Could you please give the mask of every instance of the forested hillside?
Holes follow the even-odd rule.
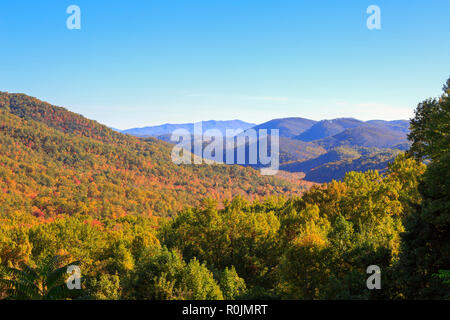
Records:
[[[401,152],[397,149],[363,148],[337,147],[318,157],[303,161],[294,161],[285,163],[279,167],[282,170],[292,172],[306,172],[305,179],[309,181],[313,181],[321,183],[330,182],[333,180],[342,180],[347,172],[355,171],[364,172],[370,170],[377,170],[382,173],[388,168],[388,164],[394,160]]]
[[[153,138],[141,139],[118,133],[99,123],[25,95],[0,93],[0,191],[2,195],[0,199],[1,213],[9,213],[17,211],[28,212],[41,217],[50,217],[60,214],[84,213],[94,216],[117,216],[136,214],[162,216],[175,213],[186,205],[197,205],[206,194],[217,200],[229,199],[239,194],[249,199],[263,198],[272,195],[294,195],[304,191],[304,182],[261,176],[257,170],[237,166],[211,165],[174,165],[171,160],[172,145]]]
[[[241,182],[245,172],[249,184],[270,181],[247,175],[255,170],[220,166],[192,168],[172,166],[159,152],[167,149],[167,144],[151,139],[146,141],[124,136],[61,109],[41,110],[46,105],[28,97],[2,94],[1,134],[0,273],[0,298],[17,299],[289,299],[449,299],[450,249],[450,78],[441,97],[426,100],[418,105],[409,136],[412,145],[407,153],[399,153],[383,174],[373,170],[347,173],[342,180],[314,186],[301,195],[291,195],[288,188],[284,196],[251,201],[239,195],[222,202],[212,199],[213,193],[203,189],[202,199],[196,206],[184,206],[190,200],[201,199],[198,190],[202,184],[224,180]],[[173,197],[174,207],[184,207],[169,217],[157,218],[145,210],[153,210],[147,197],[159,192],[163,204]],[[65,281],[68,265],[79,265],[83,279],[81,289],[68,290]],[[377,265],[381,273],[381,289],[369,290],[367,286],[367,266]],[[176,194],[170,187],[176,173],[200,182]],[[168,180],[159,188],[147,189],[146,179],[166,175]],[[334,160],[344,155],[351,160],[356,155],[345,148],[327,156]],[[26,111],[19,111],[18,100]],[[220,188],[212,184],[211,191]]]

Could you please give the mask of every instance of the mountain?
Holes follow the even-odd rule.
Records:
[[[316,121],[303,118],[283,118],[279,119],[275,119],[252,127],[258,134],[260,129],[267,129],[270,136],[270,130],[277,129],[279,130],[280,142],[280,162],[303,160],[318,156],[326,152],[324,148],[316,144],[293,139],[292,138],[311,127]],[[157,138],[170,143],[174,143],[171,139],[171,134],[162,134],[156,136]],[[248,156],[246,158],[246,163],[248,163]],[[190,151],[193,152],[193,145]],[[186,127],[185,129],[190,129],[190,127]],[[248,144],[247,145],[246,150],[248,150]],[[245,132],[240,135],[245,135]],[[126,133],[128,131],[122,131]],[[248,155],[248,151],[245,154]]]
[[[309,159],[299,159],[295,161],[290,160],[280,164],[280,170],[292,172],[303,172],[307,181],[322,183],[342,179],[348,171],[362,171],[373,170],[384,171],[389,163],[402,151],[409,149],[409,142],[406,137],[409,130],[409,122],[404,120],[391,121],[375,120],[364,122],[354,119],[336,119],[320,121],[315,124],[308,130],[293,139],[307,141],[313,145],[322,147],[327,152]]]
[[[352,171],[357,171],[364,172],[370,170],[377,170],[380,172],[384,172],[387,168],[388,164],[394,160],[394,158],[401,152],[398,150],[386,149],[383,149],[360,154],[361,156],[354,158],[343,159],[339,161],[325,163],[312,169],[306,173],[305,180],[321,183],[329,182],[333,180],[340,180],[344,178],[346,173]]]
[[[326,152],[324,148],[318,145],[288,138],[280,137],[279,142],[280,162],[296,161],[308,159],[318,156]],[[157,138],[164,141],[175,144],[177,142],[171,141],[171,136],[170,134],[158,136]],[[249,164],[249,148],[248,141],[246,141],[245,146],[245,164]],[[236,136],[234,138],[235,147],[233,147],[234,159],[237,159],[237,147],[238,145]],[[223,148],[223,162],[226,163],[226,141],[224,136],[223,141],[224,150]],[[194,146],[192,142],[190,151],[194,154]],[[204,149],[208,143],[204,142],[202,144]],[[269,137],[268,148],[270,153],[270,139]],[[191,134],[191,141],[194,141],[194,136]],[[258,143],[255,147],[258,148]]]
[[[194,132],[194,123],[174,124],[168,124],[139,128],[134,128],[121,131],[123,133],[128,134],[139,137],[159,136],[170,135],[174,131],[178,129],[183,129],[188,130],[192,135]],[[225,137],[227,129],[232,130],[242,129],[243,131],[255,126],[255,124],[246,122],[239,120],[218,121],[212,120],[207,121],[202,121],[201,123],[203,132],[212,129],[218,129]]]
[[[293,138],[303,141],[308,142],[321,139],[331,136],[333,136],[345,130],[345,129],[352,128],[364,125],[364,122],[351,118],[337,118],[339,119],[327,120],[323,120],[316,123],[307,130],[303,132],[299,135]]]
[[[266,129],[269,136],[270,136],[271,130],[278,129],[279,131],[279,137],[280,163],[291,161],[304,160],[318,156],[326,152],[324,148],[316,144],[293,139],[296,136],[308,129],[316,123],[316,121],[308,119],[291,117],[292,118],[285,118],[275,119],[258,125],[252,128],[258,133],[262,129]]]
[[[360,157],[361,155],[357,150],[350,148],[338,147],[327,152],[317,157],[306,160],[300,161],[295,161],[287,162],[281,165],[280,169],[285,171],[294,172],[302,172],[306,173],[315,168],[327,163],[336,162],[349,159],[354,159]]]
[[[287,118],[275,119],[261,124],[254,127],[253,129],[257,130],[262,129],[279,129],[279,133],[280,137],[292,138],[298,135],[307,130],[316,123],[316,121],[303,118],[298,118],[293,117]]]
[[[303,173],[306,180],[320,183],[342,178],[346,171],[357,170],[385,170],[388,162],[392,161],[399,151],[405,151],[410,147],[406,136],[409,131],[409,122],[405,120],[388,121],[380,120],[361,121],[353,118],[341,118],[329,120],[315,121],[302,118],[284,118],[272,120],[254,127],[251,129],[279,129],[280,170],[295,173]],[[262,165],[258,161],[256,165],[249,163],[249,146],[246,142],[246,155],[244,164],[258,168]],[[161,135],[159,139],[170,142],[170,135]],[[236,160],[237,146],[233,152]],[[224,161],[226,152],[224,148]],[[208,144],[204,143],[204,147]],[[191,152],[195,151],[191,148]]]
[[[364,121],[351,118],[341,118],[329,120],[314,121],[301,118],[287,118],[283,119],[276,119],[254,127],[255,128],[280,129],[280,156],[281,170],[286,170],[292,172],[305,172],[307,178],[312,179],[316,176],[308,175],[308,171],[320,165],[351,158],[359,157],[361,148],[389,148],[386,152],[392,156],[393,152],[389,149],[404,150],[409,148],[407,137],[409,130],[409,122],[405,120],[387,121],[380,120]],[[371,167],[367,165],[368,169],[378,168],[378,165]]]
[[[240,194],[249,199],[261,198],[270,195],[295,195],[301,193],[305,185],[301,180],[279,178],[275,176],[261,176],[259,172],[249,167],[218,165],[176,165],[171,160],[172,145],[152,137],[143,139],[119,133],[97,122],[26,95],[0,92],[0,214],[5,215],[16,212],[43,217],[52,217],[62,214],[86,214],[99,217],[118,217],[131,214],[150,216],[165,216],[174,214],[186,206],[199,205],[202,198],[206,195],[219,201]]]
[[[378,126],[368,125],[347,129],[342,132],[330,137],[315,141],[319,145],[327,149],[330,149],[339,146],[375,147],[382,148],[388,148],[408,142],[406,134],[399,131]]]
[[[410,125],[409,121],[405,120],[383,121],[385,120],[370,120],[365,123],[383,128],[388,128],[386,129],[397,131],[405,134],[409,133],[409,125]]]
[[[353,171],[358,171],[377,170],[382,172],[387,168],[387,164],[392,161],[401,151],[393,149],[367,148],[359,148],[337,147],[318,157],[304,161],[298,161],[282,164],[280,170],[291,172],[301,172],[305,173],[305,180],[320,183],[329,182],[332,180],[339,180],[344,178],[346,172]]]

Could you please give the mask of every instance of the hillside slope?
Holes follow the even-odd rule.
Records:
[[[347,172],[354,171],[364,172],[368,170],[377,170],[381,172],[385,171],[389,162],[395,161],[393,160],[401,151],[395,149],[383,148],[358,148],[338,147],[331,150],[325,154],[309,160],[292,162],[281,165],[279,169],[290,172],[301,172],[305,173],[305,179],[312,182],[321,183],[330,182],[333,180],[339,180],[343,178]]]
[[[316,123],[310,128],[304,132],[294,138],[302,141],[309,142],[321,139],[338,134],[346,129],[352,128],[364,125],[362,121],[350,118],[340,118],[336,119],[328,120],[323,120]]]
[[[298,194],[304,187],[300,181],[289,181],[275,177],[261,176],[255,169],[236,166],[214,165],[174,165],[171,160],[172,145],[153,138],[141,139],[119,133],[105,126],[76,114],[25,95],[0,92],[0,213],[5,214],[16,211],[29,212],[37,216],[52,216],[64,213],[69,214],[82,213],[98,216],[118,216],[132,214],[170,216],[185,205],[198,205],[200,200],[206,195],[218,200],[241,194],[248,198],[257,198],[272,195],[282,195]]]
[[[382,148],[390,148],[397,145],[406,143],[408,142],[406,134],[396,131],[369,125],[370,126],[364,126],[347,129],[344,131],[331,137],[315,141],[314,142],[323,147],[329,149],[341,146],[373,147]]]
[[[348,159],[341,161],[327,163],[311,170],[307,173],[305,178],[319,183],[331,182],[333,180],[340,180],[344,178],[346,174],[351,171],[364,172],[371,170],[376,170],[382,173],[386,171],[389,163],[393,162],[395,157],[401,153],[397,150],[383,149],[379,152],[365,154],[360,157],[353,159]]]

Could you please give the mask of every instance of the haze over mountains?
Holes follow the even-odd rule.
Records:
[[[208,121],[203,123],[203,129],[217,129],[224,133],[224,128],[238,129],[242,123],[242,130],[255,129],[258,133],[258,129],[268,129],[269,134],[271,129],[278,129],[280,138],[280,156],[281,170],[306,173],[306,180],[320,183],[343,178],[347,171],[364,171],[372,169],[383,171],[399,152],[407,149],[409,145],[407,134],[409,130],[409,120],[397,120],[391,121],[377,120],[363,121],[351,118],[341,118],[317,121],[298,117],[290,117],[271,120],[262,124],[256,125],[237,120],[229,121]],[[193,124],[175,125],[166,124],[162,126],[125,130],[121,132],[141,136],[143,132],[151,133],[159,139],[169,142],[172,130],[182,127],[192,132]],[[245,163],[248,164],[248,157]]]
[[[119,131],[123,133],[133,135],[139,137],[148,137],[152,136],[155,137],[170,134],[174,131],[178,129],[187,129],[192,135],[194,132],[194,123],[175,124],[171,124],[167,123],[162,125],[145,127],[141,128],[133,128]],[[202,121],[201,123],[203,132],[212,129],[216,129],[220,131],[225,137],[226,133],[226,130],[231,130],[240,129],[245,130],[255,126],[255,124],[245,122],[240,120],[218,121],[212,120],[207,121]]]
[[[219,129],[224,135],[226,129],[241,129],[245,130],[252,128],[256,130],[263,129],[280,129],[280,136],[308,142],[333,136],[346,130],[358,127],[371,127],[390,132],[391,131],[402,133],[406,135],[409,131],[409,120],[395,120],[391,121],[379,120],[375,120],[363,121],[352,118],[341,118],[317,121],[298,117],[274,119],[258,125],[239,120],[226,120],[222,121],[210,120],[201,122],[204,131],[211,129]],[[116,130],[126,134],[130,134],[136,136],[154,136],[171,134],[173,130],[180,129],[186,129],[193,134],[193,129],[194,123],[174,124],[167,123],[162,125],[144,127],[142,128],[134,128],[123,130]]]

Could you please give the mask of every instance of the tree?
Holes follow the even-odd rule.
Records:
[[[213,274],[207,268],[205,263],[201,264],[198,260],[194,258],[188,263],[186,267],[181,274],[180,286],[185,293],[187,299],[200,300],[222,300],[223,296],[219,286],[215,280],[214,281]]]
[[[222,291],[223,295],[226,300],[232,300],[238,298],[243,295],[246,291],[246,287],[244,279],[240,278],[235,269],[233,265],[231,268],[226,268],[220,275],[219,284]]]
[[[405,297],[409,299],[443,299],[448,293],[448,287],[439,278],[432,276],[441,270],[450,269],[450,115],[450,77],[444,87],[444,92],[440,99],[427,100],[419,104],[416,110],[415,118],[411,120],[411,133],[408,138],[413,142],[410,153],[420,159],[430,159],[431,161],[426,170],[419,188],[422,199],[421,204],[417,205],[410,216],[406,220],[405,225],[406,231],[402,236],[402,250],[399,268],[401,273],[400,282],[401,289],[404,293]]]
[[[50,257],[39,267],[33,268],[22,262],[22,269],[1,266],[0,273],[2,277],[0,280],[0,289],[6,291],[6,299],[33,300],[59,300],[79,297],[83,294],[81,290],[70,290],[64,280],[67,276],[68,267],[72,265],[79,265],[80,261],[75,261],[61,267],[58,267],[65,258],[61,256]]]
[[[194,258],[188,264],[184,261],[180,253],[175,250],[169,250],[163,247],[159,252],[150,254],[139,262],[133,275],[133,279],[129,286],[128,290],[133,293],[131,296],[136,299],[165,300],[183,300],[187,299],[202,300],[211,300],[224,299],[219,286],[206,266]]]
[[[90,294],[94,299],[101,300],[117,300],[121,298],[120,285],[120,279],[118,275],[102,274],[97,278],[92,279],[90,283]]]
[[[450,151],[450,108],[449,104],[450,88],[450,77],[443,88],[443,95],[438,99],[428,99],[418,104],[415,112],[415,116],[410,123],[410,134],[407,136],[412,143],[409,153],[413,155],[417,158],[434,160],[439,158]]]
[[[239,275],[243,278],[248,285],[253,285],[257,282],[261,285],[274,285],[270,275],[279,260],[277,244],[277,235],[279,227],[279,220],[272,211],[266,211],[265,207],[257,206],[252,209],[247,201],[238,196],[228,203],[224,209],[217,210],[215,203],[207,202],[203,209],[189,209],[182,212],[165,226],[161,229],[161,241],[170,248],[176,248],[180,250],[185,258],[189,260],[195,258],[205,262],[210,270],[223,270],[227,267],[234,266]]]

